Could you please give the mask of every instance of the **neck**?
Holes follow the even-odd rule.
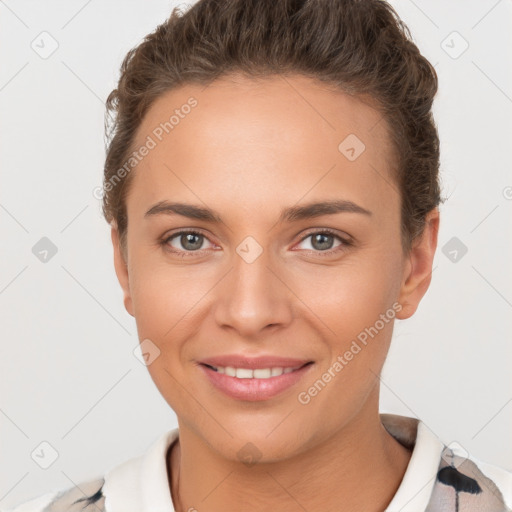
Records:
[[[240,462],[222,458],[190,430],[180,425],[179,439],[168,453],[167,461],[171,492],[176,512],[242,510],[249,512],[278,509],[283,512],[295,512],[300,509],[307,510],[322,510],[326,512],[355,511],[376,512],[385,510],[400,485],[410,459],[411,453],[390,435],[381,423],[378,411],[378,385],[364,408],[330,438],[323,441],[313,449],[292,458],[272,463],[260,463],[248,466]]]

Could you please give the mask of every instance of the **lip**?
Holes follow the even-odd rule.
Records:
[[[235,354],[229,354],[231,355],[216,356],[199,361],[200,363],[216,367],[222,366],[223,367],[229,366],[237,368],[253,369],[281,367],[286,368],[303,366],[311,360],[272,356],[260,356],[251,358]]]
[[[299,368],[289,373],[264,379],[250,378],[243,379],[226,375],[215,371],[204,363],[199,364],[199,367],[214,387],[230,397],[238,400],[253,401],[260,401],[267,400],[283,392],[298,383],[310,370],[313,365],[311,361],[307,361]],[[252,369],[257,368],[268,368],[273,366],[268,366],[268,360],[261,366],[261,358],[258,362],[259,366],[253,366]],[[298,366],[298,364],[292,365],[288,363],[288,367],[293,366]],[[245,366],[237,366],[237,368],[242,368]],[[250,364],[254,363],[253,359]],[[225,366],[221,364],[217,366]]]

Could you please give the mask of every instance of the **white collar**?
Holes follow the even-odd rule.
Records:
[[[175,428],[162,434],[150,447],[146,453],[138,457],[133,458],[117,466],[105,474],[105,481],[102,491],[105,496],[105,509],[114,512],[174,512],[174,508],[169,487],[166,463],[166,455],[169,447],[178,437],[179,429]]]
[[[423,422],[416,420],[417,424],[417,430],[414,441],[414,446],[410,460],[400,486],[384,512],[414,512],[426,510],[433,490],[444,445]],[[405,422],[408,418],[390,414],[399,422]],[[387,425],[383,419],[383,426]]]

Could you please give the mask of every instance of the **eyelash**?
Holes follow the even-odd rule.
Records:
[[[327,228],[322,229],[309,232],[298,242],[301,243],[312,235],[323,234],[328,234],[333,236],[343,243],[336,248],[324,251],[316,250],[306,250],[307,252],[326,257],[343,251],[354,245],[353,241],[342,237],[333,230]],[[160,245],[166,250],[174,254],[184,257],[194,256],[194,255],[203,251],[202,249],[195,251],[185,251],[170,249],[168,244],[172,239],[185,234],[190,234],[202,236],[209,240],[205,233],[199,230],[193,229],[188,230],[184,230],[176,232],[168,236],[166,236],[160,241]]]

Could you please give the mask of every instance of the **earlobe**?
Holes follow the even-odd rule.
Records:
[[[123,300],[125,309],[131,316],[135,316],[133,312],[133,306],[130,289],[128,267],[120,247],[119,233],[114,220],[111,225],[111,238],[113,246],[115,271],[123,292]]]
[[[402,306],[402,310],[395,316],[399,319],[405,319],[411,317],[417,309],[430,284],[432,275],[432,266],[435,253],[437,246],[437,242],[440,218],[438,209],[436,207],[427,214],[423,232],[414,243],[408,255],[404,269],[402,285],[400,291],[400,295],[398,300]]]

